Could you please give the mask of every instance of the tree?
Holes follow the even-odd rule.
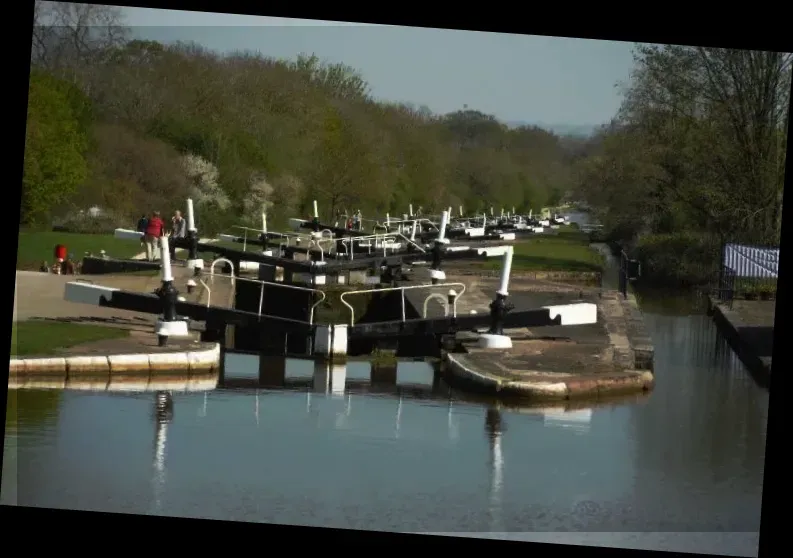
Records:
[[[130,30],[124,26],[122,13],[119,8],[111,6],[35,0],[34,6],[34,21],[32,39],[31,64],[73,81],[77,78],[78,72],[88,65],[99,63],[104,55],[125,42]]]
[[[45,74],[33,71],[30,78],[26,138],[20,219],[22,224],[37,224],[46,219],[58,205],[64,202],[86,179],[88,171],[84,155],[88,145],[86,134],[87,101],[69,85]]]
[[[779,238],[785,155],[783,137],[789,111],[790,69],[792,54],[674,46],[640,46],[636,54],[637,67],[620,114],[620,121],[653,140],[663,190],[704,220],[709,228],[731,235],[743,235],[756,241],[772,242]]]

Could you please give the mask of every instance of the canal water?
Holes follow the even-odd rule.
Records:
[[[498,408],[493,402],[468,400],[442,384],[426,363],[400,363],[395,385],[370,385],[369,363],[348,363],[345,388],[318,380],[312,362],[288,361],[285,389],[255,388],[260,372],[256,355],[227,354],[223,374],[229,386],[202,393],[105,393],[23,390],[10,391],[6,420],[1,503],[18,505],[408,532],[478,533],[485,536],[756,556],[763,476],[768,393],[756,385],[695,300],[667,293],[646,293],[639,298],[655,348],[656,389],[647,397],[567,411],[549,408]]]

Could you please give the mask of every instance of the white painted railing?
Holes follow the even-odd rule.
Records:
[[[361,294],[370,294],[380,292],[401,291],[401,321],[406,322],[406,310],[405,291],[417,289],[438,289],[450,287],[458,287],[462,289],[454,297],[453,312],[456,317],[457,302],[466,290],[466,285],[462,283],[443,283],[439,284],[415,285],[395,287],[389,287],[373,289],[367,289],[355,291],[347,291],[340,296],[341,301],[351,312],[350,325],[354,325],[354,309],[345,299],[347,296]],[[425,299],[424,312],[424,317],[426,317],[426,302],[435,295],[439,295],[439,293],[432,293]]]

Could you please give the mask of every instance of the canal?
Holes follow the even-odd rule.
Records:
[[[3,504],[411,532],[496,532],[531,539],[527,532],[567,532],[542,539],[569,543],[575,531],[611,533],[605,544],[631,545],[632,533],[657,533],[653,547],[755,556],[763,477],[768,392],[757,386],[722,339],[696,299],[665,293],[643,293],[639,298],[655,348],[656,389],[647,397],[568,411],[545,408],[497,408],[492,402],[467,400],[444,385],[426,363],[401,363],[394,387],[369,386],[369,363],[349,363],[344,391],[317,389],[313,362],[289,361],[285,369],[288,387],[273,389],[249,387],[221,388],[205,393],[174,393],[168,396],[153,394],[19,390],[10,392],[6,421],[1,500]],[[257,355],[227,354],[224,377],[253,380],[260,375]],[[705,542],[676,545],[669,533],[721,533]]]

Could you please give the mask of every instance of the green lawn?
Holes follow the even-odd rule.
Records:
[[[81,259],[88,250],[97,256],[104,249],[109,257],[120,258],[130,258],[144,250],[140,243],[135,241],[117,239],[110,235],[92,234],[83,234],[47,231],[41,232],[26,232],[20,231],[18,244],[17,269],[37,270],[44,260],[51,266],[54,259],[54,247],[58,244],[64,244],[67,248],[67,252],[73,254],[76,259]]]
[[[560,229],[558,235],[540,235],[514,243],[513,270],[540,271],[601,272],[604,261],[603,257],[589,246],[589,235],[574,229]],[[477,262],[478,267],[486,269],[500,269],[502,264],[501,258],[490,258],[484,262]]]
[[[21,356],[34,355],[43,356],[55,354],[57,349],[62,349],[89,342],[107,339],[115,339],[127,337],[129,334],[128,330],[103,326],[43,321],[23,321],[13,323],[10,354],[14,356]]]

